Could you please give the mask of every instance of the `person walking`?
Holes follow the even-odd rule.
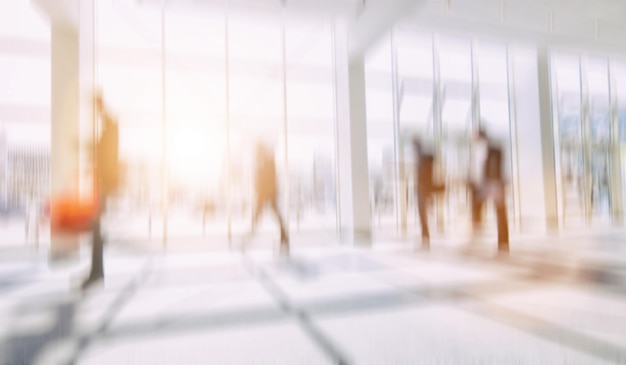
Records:
[[[98,140],[93,147],[94,161],[94,174],[97,203],[97,211],[93,222],[92,237],[92,252],[90,273],[80,287],[84,290],[88,288],[104,279],[103,249],[104,241],[102,234],[102,218],[106,211],[107,201],[117,190],[120,182],[119,173],[120,168],[119,155],[119,128],[116,120],[106,107],[101,94],[97,93],[95,97],[95,107],[101,121],[102,129]]]
[[[279,190],[277,181],[275,161],[273,154],[268,146],[262,143],[258,143],[256,149],[255,186],[256,197],[253,213],[251,235],[255,234],[258,222],[265,207],[269,206],[273,213],[278,223],[280,231],[280,253],[285,256],[289,255],[290,247],[289,238],[282,215],[281,214],[278,205]]]
[[[422,244],[422,248],[426,250],[430,250],[430,234],[428,222],[428,209],[435,194],[443,193],[445,186],[434,181],[434,155],[426,151],[421,141],[416,137],[412,141],[415,157],[416,167],[415,186],[417,201],[417,206],[421,230]]]

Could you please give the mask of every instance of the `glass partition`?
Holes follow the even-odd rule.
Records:
[[[442,216],[448,222],[469,222],[469,203],[466,192],[466,186],[470,169],[470,146],[474,128],[473,123],[472,87],[473,83],[472,46],[471,42],[465,39],[446,37],[440,37],[438,44],[438,55],[441,84],[441,148],[442,172],[446,182],[445,209]]]
[[[393,118],[394,109],[392,91],[391,43],[388,37],[371,49],[366,57],[365,67],[366,79],[366,98],[368,157],[368,166],[370,178],[370,190],[372,218],[372,229],[376,231],[382,229],[397,228],[398,222],[396,208],[395,151],[394,123]]]
[[[299,17],[282,12],[280,7],[249,7],[235,4],[227,9],[218,4],[195,5],[175,2],[162,7],[157,3],[129,3],[107,0],[96,2],[96,78],[112,111],[119,117],[121,158],[127,166],[124,186],[108,218],[109,226],[116,239],[131,241],[144,240],[197,242],[192,238],[211,237],[219,239],[211,242],[237,242],[250,231],[254,197],[253,170],[256,143],[262,142],[270,146],[275,154],[280,193],[279,205],[292,230],[336,230],[336,206],[333,72],[332,63],[332,38],[330,20],[317,17]],[[258,234],[279,235],[271,214],[266,214],[260,223]]]
[[[562,196],[562,214],[565,220],[572,217],[582,217],[586,208],[586,194],[585,165],[583,142],[582,95],[580,70],[581,66],[579,56],[564,54],[553,54],[551,61],[551,66],[555,91],[555,99],[553,103],[557,119],[555,121],[558,132],[559,143]]]
[[[9,2],[0,2],[0,54],[0,127],[0,248],[29,245],[30,246],[49,245],[49,227],[42,214],[50,193],[50,109],[51,87],[50,29],[48,23],[35,4],[27,0],[17,0]]]

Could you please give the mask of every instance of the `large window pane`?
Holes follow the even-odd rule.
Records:
[[[400,178],[404,183],[399,185],[405,189],[408,229],[418,228],[417,207],[415,189],[416,164],[413,148],[410,140],[415,136],[419,137],[428,148],[434,147],[433,88],[433,47],[431,34],[403,28],[396,30],[395,37],[399,85],[399,118],[401,154],[399,163],[404,165],[400,172],[404,174]]]
[[[118,118],[120,138],[120,158],[125,165],[127,173],[126,182],[116,199],[111,204],[106,219],[108,234],[113,240],[140,242],[154,237],[160,242],[163,233],[162,170],[163,137],[162,130],[163,114],[161,35],[161,19],[160,8],[153,6],[141,6],[115,1],[97,1],[96,6],[96,81],[111,112]],[[89,138],[93,125],[84,125],[89,132],[84,136]]]
[[[390,43],[388,37],[374,47],[366,57],[365,71],[366,75],[366,92],[368,155],[368,165],[370,177],[370,190],[372,213],[373,218],[372,223],[374,232],[383,227],[394,227],[396,223],[395,207],[396,202],[394,165],[395,163],[393,115],[393,104],[391,84],[391,62]]]
[[[271,147],[274,152],[280,192],[279,206],[283,214],[287,209],[287,197],[286,142],[284,132],[284,106],[282,69],[282,38],[280,18],[273,14],[253,14],[236,12],[229,15],[230,83],[230,92],[228,96],[230,105],[231,156],[232,222],[233,233],[246,234],[250,229],[254,199],[253,180],[254,157],[255,145],[261,142]],[[272,214],[264,214],[258,227],[258,232],[279,236],[279,231]]]
[[[442,118],[441,123],[441,134],[442,171],[448,187],[445,198],[445,212],[444,216],[448,222],[469,221],[466,188],[466,182],[469,175],[469,154],[472,131],[472,71],[471,44],[469,40],[441,37],[439,43],[439,59],[440,65]]]
[[[626,124],[626,64],[621,62],[616,62],[611,66],[612,75],[612,79],[614,82],[614,88],[611,90],[616,93],[617,108],[619,136],[619,149],[621,156],[619,156],[621,164],[621,172],[623,206],[626,206]]]
[[[591,213],[596,217],[602,216],[608,217],[610,213],[610,191],[609,187],[610,173],[610,124],[608,60],[590,58],[587,63],[587,74],[589,113],[589,140],[588,145],[590,149],[589,160]]]
[[[51,90],[50,47],[50,32],[48,22],[34,3],[27,0],[5,1],[0,3],[0,36],[5,40],[0,47],[0,121],[0,246],[49,244],[49,228],[47,224],[40,224],[42,209],[49,198],[50,190],[50,101]],[[17,45],[27,44],[25,47],[14,47]]]
[[[225,15],[219,11],[211,12],[204,8],[185,7],[172,4],[166,8],[165,46],[167,51],[165,75],[166,92],[165,100],[167,129],[168,179],[170,202],[168,213],[168,234],[172,237],[200,237],[204,235],[225,239],[228,230],[227,171],[226,98]]]
[[[551,68],[553,77],[553,84],[556,89],[553,93],[555,99],[553,103],[556,116],[555,120],[559,133],[559,145],[555,147],[560,155],[561,187],[563,216],[567,219],[574,216],[582,217],[585,207],[585,178],[584,151],[582,137],[581,98],[581,87],[580,60],[578,56],[563,54],[552,54]]]
[[[323,230],[333,232],[336,225],[336,180],[335,165],[333,69],[332,58],[332,39],[330,23],[306,19],[298,17],[288,20],[286,30],[287,83],[288,149],[290,200],[290,225],[292,231],[307,230]]]

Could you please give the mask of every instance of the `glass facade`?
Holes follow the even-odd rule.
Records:
[[[509,211],[513,212],[511,147],[510,138],[507,49],[504,45],[475,42],[470,39],[456,38],[398,27],[390,38],[370,54],[367,71],[368,119],[368,138],[371,184],[374,190],[374,230],[394,226],[404,233],[418,229],[414,189],[415,163],[410,141],[416,135],[441,158],[435,172],[445,181],[447,188],[445,196],[435,204],[433,217],[439,228],[463,226],[458,222],[469,222],[470,207],[467,191],[467,183],[470,171],[470,150],[473,134],[481,125],[501,145],[505,153],[505,177],[508,182]]]
[[[0,157],[0,247],[19,245],[36,245],[49,241],[49,231],[47,226],[39,224],[43,206],[49,195],[50,143],[50,31],[46,21],[32,6],[29,0],[19,0],[0,3],[0,86]]]
[[[574,224],[581,219],[591,222],[605,221],[622,217],[623,202],[622,176],[623,172],[621,150],[622,142],[620,137],[622,116],[620,99],[621,65],[614,63],[608,59],[583,55],[554,52],[551,58],[553,102],[555,112],[554,123],[557,136],[555,147],[560,162],[561,200],[561,218],[565,225]]]
[[[167,241],[167,239],[213,237],[235,239],[250,231],[254,195],[252,170],[256,143],[261,142],[270,145],[274,152],[280,188],[279,206],[292,232],[320,230],[334,232],[336,228],[335,115],[333,77],[334,67],[331,23],[329,19],[283,14],[280,8],[223,8],[217,5],[197,6],[181,3],[169,3],[162,9],[158,3],[124,4],[113,1],[98,1],[96,9],[96,80],[111,108],[119,116],[121,155],[129,172],[124,189],[109,217],[110,227],[118,239]],[[259,234],[279,234],[270,215],[264,215],[258,229]]]
[[[337,124],[333,19],[286,13],[280,6],[248,8],[178,3],[102,1],[94,2],[94,81],[120,122],[120,154],[125,165],[125,184],[107,219],[110,236],[117,240],[167,242],[167,238],[206,237],[234,240],[250,230],[253,200],[252,170],[255,144],[260,140],[273,147],[281,190],[279,205],[292,232],[334,232],[338,227]],[[514,158],[517,154],[510,102],[511,96],[509,53],[507,45],[401,27],[397,27],[370,50],[365,59],[368,163],[373,230],[406,233],[418,229],[414,191],[414,164],[409,140],[416,134],[441,157],[436,170],[448,187],[445,196],[436,202],[432,218],[441,229],[469,223],[470,210],[466,184],[469,175],[471,135],[481,125],[504,147],[510,218],[517,222],[514,194],[517,188]],[[51,30],[46,17],[27,0],[0,5],[0,83],[5,86],[0,92],[0,244],[37,244],[49,239],[48,229],[39,219],[50,189]],[[557,51],[550,53],[551,85],[560,218],[566,223],[581,219],[593,222],[621,216],[626,195],[625,145],[626,141],[626,64],[619,60]],[[276,236],[278,230],[268,214],[259,227],[260,235]],[[84,139],[92,137],[91,121],[81,120],[81,134]]]

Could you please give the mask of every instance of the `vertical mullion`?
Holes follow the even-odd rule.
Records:
[[[169,198],[168,169],[167,146],[166,93],[166,58],[165,25],[165,12],[166,0],[161,0],[161,61],[162,101],[162,157],[161,166],[163,217],[162,238],[163,248],[167,250],[168,242],[168,213]]]
[[[225,35],[224,36],[224,52],[225,50],[224,63],[225,70],[224,74],[225,78],[225,111],[226,133],[226,161],[227,171],[226,176],[227,210],[227,232],[229,249],[232,247],[232,196],[231,177],[232,173],[231,148],[230,107],[230,62],[229,33],[229,2],[227,1],[224,18]]]
[[[610,175],[610,202],[612,218],[615,223],[621,223],[623,220],[623,213],[622,176],[621,171],[622,161],[620,148],[619,127],[619,114],[617,96],[617,85],[614,73],[614,61],[609,59],[607,67],[609,83],[610,141],[609,151]]]
[[[281,39],[282,61],[282,83],[283,105],[283,129],[284,151],[285,187],[283,195],[285,198],[285,224],[288,233],[290,229],[290,178],[288,144],[288,116],[287,93],[287,67],[286,44],[286,1],[283,0],[281,10]]]
[[[336,183],[335,190],[336,212],[336,232],[341,236],[341,227],[342,223],[341,216],[341,211],[340,186],[341,182],[339,170],[339,136],[338,125],[339,121],[338,110],[339,106],[337,101],[338,95],[338,74],[337,69],[338,65],[337,54],[336,19],[331,19],[331,26],[332,63],[333,71],[333,100],[334,104],[333,125],[335,152],[335,179]]]
[[[399,98],[398,91],[399,87],[396,38],[395,29],[391,31],[390,40],[390,48],[392,79],[392,92],[393,114],[393,135],[394,157],[394,186],[396,199],[395,203],[396,211],[396,229],[402,234],[406,234],[406,221],[404,205],[405,205],[405,196],[402,185],[400,182],[402,169],[400,156],[399,115]]]
[[[513,195],[514,213],[514,218],[517,225],[518,229],[522,228],[520,185],[519,164],[519,140],[518,133],[517,108],[515,86],[515,80],[514,61],[509,47],[507,44],[506,49],[507,79],[508,100],[509,122],[509,130],[511,162],[511,173],[512,181],[511,190]]]
[[[579,57],[579,63],[580,67],[579,72],[581,91],[581,144],[583,156],[583,180],[584,202],[583,206],[584,210],[584,216],[587,223],[591,223],[593,205],[591,199],[591,187],[590,148],[591,150],[589,131],[590,124],[589,111],[589,95],[587,73],[587,64],[588,60],[586,55]]]
[[[441,75],[440,64],[439,41],[439,36],[433,33],[432,38],[433,77],[433,128],[434,152],[436,157],[435,162],[437,170],[441,171],[443,162],[442,146],[443,130],[442,112],[443,112]],[[438,228],[443,228],[443,223],[444,219],[442,209],[443,205],[441,196],[436,196],[436,211]]]

